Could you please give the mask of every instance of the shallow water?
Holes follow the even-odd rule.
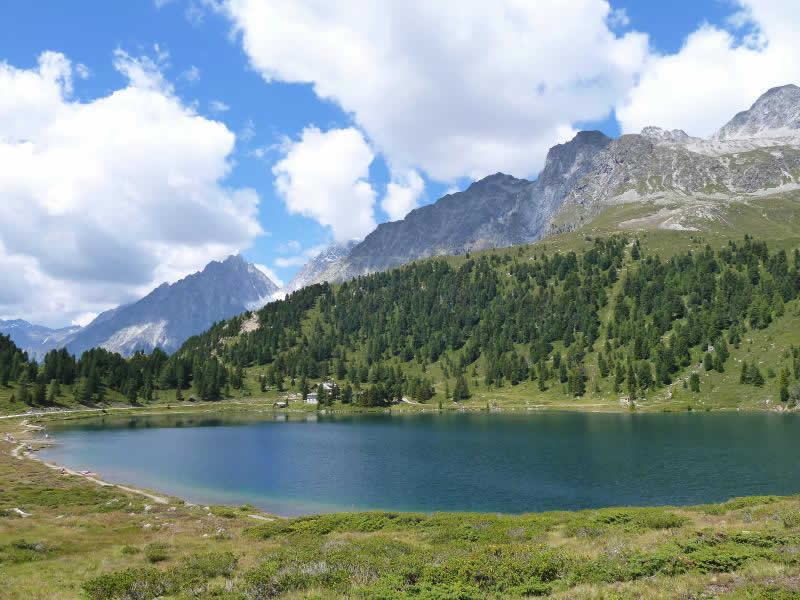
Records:
[[[800,435],[800,416],[757,413],[615,414],[543,413],[518,415],[458,414],[321,416],[305,419],[168,416],[97,419],[49,426],[49,432],[60,444],[40,451],[44,459],[71,467],[93,470],[109,480],[143,486],[204,503],[249,503],[279,515],[338,510],[367,509],[517,512],[623,505],[691,504],[722,501],[733,496],[800,492],[800,462],[797,458]]]

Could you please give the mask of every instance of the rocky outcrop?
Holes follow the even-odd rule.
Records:
[[[800,87],[791,84],[770,89],[756,100],[750,109],[737,114],[712,137],[717,140],[732,140],[758,138],[771,138],[794,137],[800,135]]]
[[[69,340],[66,345],[69,350],[77,355],[92,347],[101,347],[126,355],[142,350],[148,352],[157,347],[169,352],[176,350],[189,337],[207,330],[213,323],[262,306],[269,301],[278,288],[269,278],[253,265],[244,261],[241,256],[232,256],[222,262],[212,261],[203,271],[191,275],[173,284],[163,284],[139,301],[103,313]]]
[[[332,282],[341,280],[347,257],[355,246],[359,243],[359,239],[346,242],[333,244],[307,262],[285,288],[285,292],[292,292],[311,284],[326,281]]]
[[[756,193],[768,193],[784,186],[800,184],[800,87],[789,85],[769,90],[748,110],[738,114],[715,135],[707,139],[693,137],[679,129],[644,128],[640,134],[631,134],[612,139],[598,131],[581,131],[570,141],[550,148],[542,171],[534,182],[497,173],[474,183],[465,191],[447,195],[432,204],[414,210],[401,221],[381,224],[345,257],[337,256],[335,271],[326,271],[328,281],[339,281],[363,274],[387,269],[415,259],[531,242],[551,233],[575,229],[610,205],[622,202],[634,202],[655,194],[668,195],[672,202],[688,202],[698,198],[718,200]],[[304,275],[303,284],[316,282],[312,269]],[[681,227],[678,216],[670,215],[672,226]],[[696,205],[689,212],[699,213]]]

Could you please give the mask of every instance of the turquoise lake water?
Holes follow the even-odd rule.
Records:
[[[338,510],[381,509],[427,511],[521,512],[623,505],[691,504],[723,501],[733,496],[800,492],[800,416],[757,413],[611,414],[539,413],[519,415],[473,414],[374,415],[252,419],[191,416],[108,418],[49,426],[49,434],[60,443],[41,452],[42,458],[75,468],[89,469],[112,481],[156,489],[200,503],[253,504],[267,511],[286,515]]]

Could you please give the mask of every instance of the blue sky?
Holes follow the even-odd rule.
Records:
[[[490,149],[471,157],[466,151],[461,167],[458,144],[437,148],[439,116],[415,133],[403,134],[414,113],[404,102],[416,103],[424,115],[429,96],[403,98],[403,89],[414,89],[414,67],[408,67],[411,85],[384,96],[387,114],[380,114],[380,103],[357,88],[371,86],[368,75],[342,73],[342,62],[325,56],[338,50],[355,52],[370,48],[367,34],[357,39],[361,45],[347,48],[351,37],[346,31],[341,43],[315,50],[305,43],[295,46],[261,22],[259,0],[142,0],[123,2],[7,2],[0,10],[0,60],[19,72],[36,69],[42,51],[63,53],[73,68],[71,102],[90,103],[129,86],[130,74],[115,61],[119,50],[139,65],[148,58],[180,105],[209,120],[221,122],[237,139],[225,159],[232,168],[215,183],[230,190],[251,189],[257,194],[257,220],[264,232],[239,236],[242,254],[286,282],[315,249],[367,226],[348,227],[346,211],[328,215],[325,208],[303,206],[302,193],[327,195],[328,190],[298,185],[294,178],[303,166],[297,144],[312,125],[322,134],[332,131],[352,131],[350,150],[361,153],[368,172],[355,171],[347,185],[365,194],[361,207],[371,206],[370,218],[379,223],[407,207],[433,202],[446,192],[461,189],[489,169],[507,170],[518,176],[535,176],[542,164],[547,145],[568,139],[576,129],[599,129],[613,136],[648,122],[648,98],[657,97],[658,68],[670,69],[664,57],[682,58],[687,37],[705,29],[718,36],[734,34],[720,49],[734,54],[752,31],[766,31],[766,19],[759,21],[758,2],[735,3],[721,0],[657,2],[612,2],[607,16],[600,0],[575,0],[575,9],[552,8],[575,28],[574,39],[589,35],[612,36],[598,42],[599,54],[608,50],[610,64],[593,64],[582,74],[581,56],[576,64],[564,63],[591,92],[571,87],[566,92],[577,98],[575,110],[565,115],[543,109],[519,126],[533,129],[529,143],[506,122],[497,122],[498,136],[487,139],[485,131],[478,131],[464,143]],[[25,316],[53,323],[86,318],[104,306],[95,293],[92,298],[78,298],[24,312],[0,296],[0,317]],[[205,263],[202,246],[194,245],[192,262],[186,259],[173,269],[152,270],[113,292],[106,304],[129,300],[160,278],[179,276],[184,265]],[[508,62],[521,65],[508,79],[530,75],[530,88],[541,85],[542,97],[563,84],[557,75],[536,73],[545,67],[532,60],[530,73],[524,73],[525,57],[513,56]],[[441,135],[456,139],[459,126],[487,119],[484,113],[469,114],[473,99],[449,88],[452,95],[447,113],[466,113]],[[694,121],[663,101],[651,114],[666,121],[690,121],[705,134],[725,122],[717,113]],[[430,40],[412,26],[402,32],[397,13],[385,17],[392,35],[421,41],[407,50],[420,55]],[[277,190],[275,166],[295,148],[298,152],[297,165],[284,162],[285,190]],[[313,27],[321,27],[312,14],[282,15],[281,19],[299,19],[312,40],[319,38]],[[384,201],[389,183],[396,182],[400,208],[390,210]],[[573,44],[569,36],[545,48],[558,63],[560,45]],[[742,89],[732,105],[746,108],[754,93]],[[439,73],[445,89],[455,59],[443,63]],[[341,182],[336,181],[328,202],[344,202]],[[405,60],[386,61],[387,68],[406,69]],[[641,84],[652,73],[653,97]],[[214,251],[236,247],[236,242],[214,244]],[[750,12],[748,18],[730,21],[742,8]],[[585,63],[595,63],[592,47],[587,46]],[[557,119],[550,133],[537,125]],[[476,105],[486,100],[481,91],[474,93]],[[15,250],[6,239],[6,255],[13,256]],[[350,25],[345,14],[337,25]],[[17,252],[38,259],[34,251]],[[102,283],[104,274],[88,277]],[[599,9],[597,24],[588,23]],[[508,139],[509,149],[496,149]],[[375,23],[385,26],[379,12]],[[391,115],[397,114],[396,132]],[[88,69],[85,79],[78,71]]]

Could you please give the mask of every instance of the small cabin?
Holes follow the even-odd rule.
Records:
[[[318,396],[316,392],[312,392],[308,394],[306,398],[305,403],[310,405],[314,405],[318,404]]]
[[[276,408],[286,408],[287,406],[287,402],[283,401],[276,401],[278,402],[274,402],[273,407]]]

